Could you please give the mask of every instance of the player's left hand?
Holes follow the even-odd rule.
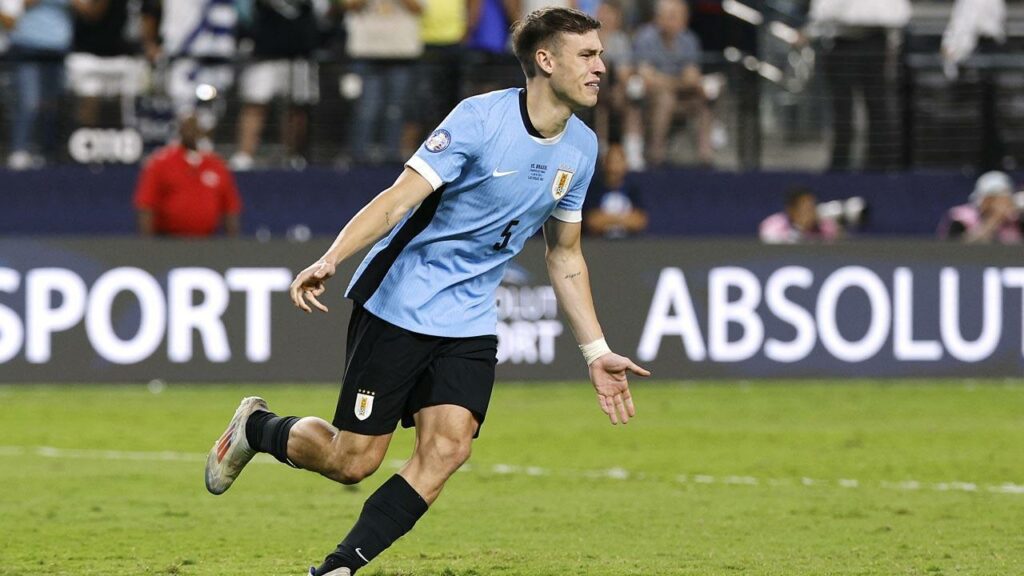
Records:
[[[627,376],[628,372],[645,377],[650,375],[649,371],[637,365],[628,358],[612,353],[608,353],[593,361],[589,368],[591,380],[596,391],[601,409],[609,418],[613,426],[620,421],[625,425],[636,413],[629,389]]]

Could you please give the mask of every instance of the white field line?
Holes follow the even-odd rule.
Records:
[[[923,491],[976,493],[983,492],[998,494],[1024,495],[1024,485],[1008,482],[1000,484],[982,484],[958,481],[931,483],[910,480],[869,483],[847,478],[831,480],[805,477],[788,479],[782,478],[759,478],[748,476],[716,476],[701,474],[679,474],[667,480],[680,484],[781,487],[779,486],[834,487],[849,489],[876,486],[886,489],[902,491]],[[126,461],[205,462],[206,454],[167,451],[134,451],[79,449],[65,449],[52,447],[0,446],[0,457],[33,457],[103,461]],[[660,476],[631,471],[620,467],[586,470],[553,469],[505,464],[496,464],[484,467],[467,464],[459,472],[535,477],[548,476],[621,481],[628,480],[665,479]],[[253,463],[266,464],[278,463],[275,459],[265,454],[259,454],[254,458]],[[388,460],[385,465],[392,469],[399,469],[406,463],[401,460]]]

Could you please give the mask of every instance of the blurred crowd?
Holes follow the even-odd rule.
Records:
[[[763,111],[769,103],[819,84],[828,98],[816,123],[828,125],[828,170],[895,170],[909,167],[916,134],[925,134],[943,111],[933,111],[926,88],[908,88],[907,30],[914,6],[907,0],[341,0],[0,0],[0,124],[8,129],[3,145],[8,169],[32,169],[63,160],[137,162],[146,154],[197,166],[212,161],[207,180],[228,183],[221,211],[235,216],[239,208],[229,172],[264,167],[304,168],[311,160],[313,131],[336,148],[335,164],[402,162],[461,97],[523,83],[522,73],[509,48],[509,25],[531,11],[547,5],[573,6],[599,18],[607,68],[598,108],[583,113],[601,140],[601,166],[588,202],[588,231],[619,238],[642,233],[648,221],[642,197],[628,174],[669,164],[714,167],[731,139],[742,166],[759,167],[761,131],[773,123]],[[992,67],[965,66],[977,55],[1006,54],[1006,0],[954,0],[938,44],[924,48],[940,60],[944,82],[976,82],[979,103],[975,129],[983,141],[975,167],[991,171],[1015,160],[1003,135],[1012,132],[996,112],[1017,109],[999,102]],[[836,240],[844,235],[842,219],[824,218],[812,190],[795,190],[760,229],[766,241]],[[973,238],[1010,238],[1009,226],[991,224],[993,217],[1016,218],[1015,205],[978,192],[942,226],[943,235]],[[140,184],[139,209],[154,197],[142,190],[159,179]],[[185,132],[196,137],[185,147],[178,137]],[[159,231],[160,223],[150,220],[139,227]],[[238,228],[219,216],[209,221]],[[933,140],[948,143],[954,139],[938,134]],[[733,125],[725,122],[727,98]],[[224,160],[211,151],[215,140]]]
[[[344,162],[401,162],[461,97],[522,82],[522,74],[509,50],[508,25],[529,12],[545,5],[574,6],[600,18],[607,70],[600,107],[585,119],[596,128],[605,151],[619,143],[630,171],[671,164],[716,165],[716,154],[734,137],[742,168],[759,166],[764,81],[797,91],[804,60],[814,60],[832,102],[823,119],[832,125],[829,169],[885,170],[906,165],[908,127],[901,43],[913,10],[908,0],[375,0],[0,0],[0,68],[5,96],[0,115],[8,129],[7,165],[15,170],[36,167],[62,158],[68,133],[79,127],[132,128],[149,150],[175,134],[174,119],[196,111],[204,130],[218,129],[217,142],[230,150],[230,166],[239,171],[263,165],[302,167],[310,160],[310,131],[326,130]],[[1005,0],[957,0],[939,48],[951,78],[972,54],[997,49],[1005,40]],[[732,127],[723,122],[722,95],[728,93],[739,113]],[[772,64],[772,47],[780,45],[789,64]],[[985,168],[995,168],[1002,152],[993,146]],[[135,142],[116,141],[105,145],[130,149]],[[101,149],[105,143],[88,140],[87,145]],[[272,138],[264,134],[271,125],[278,133]],[[325,63],[338,72],[322,73]]]
[[[571,5],[597,16],[605,23],[602,32],[609,67],[604,104],[588,119],[600,128],[603,141],[624,141],[632,170],[666,161],[666,140],[678,114],[692,121],[698,163],[712,163],[710,99],[701,72],[701,42],[689,27],[689,6],[682,0],[162,0],[0,0],[0,51],[8,89],[3,109],[9,129],[7,166],[13,169],[34,168],[61,158],[64,90],[73,95],[75,127],[136,127],[148,138],[155,125],[195,112],[205,130],[212,130],[228,111],[231,100],[238,103],[231,167],[241,171],[261,164],[261,143],[269,112],[278,111],[279,144],[284,163],[299,168],[307,161],[311,115],[325,85],[318,66],[325,62],[344,64],[344,71],[329,88],[348,103],[344,125],[335,127],[349,161],[360,162],[401,161],[462,97],[524,82],[509,48],[509,25],[527,13],[547,5]],[[165,137],[174,129],[163,127]]]

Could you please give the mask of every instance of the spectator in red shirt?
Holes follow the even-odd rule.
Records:
[[[196,117],[190,115],[181,121],[178,142],[172,143],[153,154],[142,170],[136,192],[134,203],[137,210],[140,233],[145,236],[159,235],[200,237],[214,235],[222,222],[225,233],[231,236],[238,236],[240,229],[241,200],[233,177],[220,157],[212,152],[197,149],[201,133]]]

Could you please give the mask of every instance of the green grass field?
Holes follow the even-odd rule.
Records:
[[[598,409],[587,384],[499,385],[469,468],[457,474],[420,525],[367,568],[360,575],[832,575],[1024,575],[1024,386],[1021,382],[803,383],[778,382],[754,384],[635,384],[638,415],[628,426],[611,427]],[[335,385],[171,386],[157,395],[140,386],[0,386],[0,575],[304,575],[346,532],[364,500],[410,450],[411,431],[399,431],[383,470],[354,490],[273,462],[255,460],[225,496],[207,495],[201,478],[205,453],[244,394],[261,393],[278,413],[332,415],[336,392]]]

